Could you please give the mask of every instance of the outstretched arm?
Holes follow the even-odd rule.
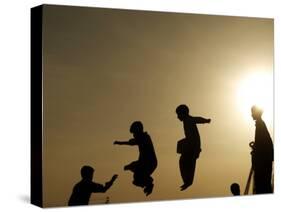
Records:
[[[112,144],[117,145],[136,145],[137,144],[135,140],[136,139],[131,139],[128,141],[114,141],[114,143]]]
[[[116,175],[113,175],[112,179],[104,184],[106,185],[104,186],[100,184],[94,183],[93,185],[92,192],[99,193],[105,193],[113,184],[116,179],[117,179],[118,175],[114,174]]]
[[[211,119],[207,119],[202,117],[193,117],[193,119],[196,123],[201,124],[199,123],[203,124],[206,123],[210,123],[211,121]]]
[[[113,184],[116,179],[117,179],[118,175],[114,174],[116,175],[113,175],[110,181],[106,183],[105,184],[105,189],[108,190]]]

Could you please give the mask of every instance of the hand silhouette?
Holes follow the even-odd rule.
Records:
[[[113,174],[111,181],[113,182],[117,179],[118,175],[116,173],[114,176]]]

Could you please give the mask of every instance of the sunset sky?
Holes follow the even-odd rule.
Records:
[[[239,183],[243,193],[250,168],[250,149],[248,145],[254,138],[255,124],[251,118],[250,107],[255,103],[264,108],[264,119],[272,136],[273,132],[273,19],[218,16],[176,13],[103,9],[95,8],[55,6],[45,5],[43,13],[43,112],[44,116],[43,155],[43,194],[44,206],[62,206],[67,204],[74,185],[80,180],[80,168],[84,165],[95,167],[94,182],[105,183],[114,174],[120,175],[112,187],[106,194],[92,194],[91,203],[103,203],[109,195],[111,203],[208,197],[231,196],[229,186],[234,182]],[[146,197],[141,189],[131,183],[133,179],[132,173],[123,171],[123,166],[138,158],[138,148],[133,146],[113,146],[114,140],[127,140],[133,136],[128,132],[131,123],[137,120],[143,121],[144,129],[151,135],[158,160],[158,166],[153,175],[155,187],[152,194]],[[182,123],[177,119],[175,108],[182,103],[189,106],[191,115],[212,118],[212,123],[197,125],[201,136],[202,151],[198,161],[193,185],[185,191],[180,191],[181,179],[178,162],[180,157],[176,152],[176,144],[184,135]]]

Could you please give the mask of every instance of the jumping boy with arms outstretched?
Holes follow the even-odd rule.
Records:
[[[134,177],[133,184],[140,187],[144,188],[144,193],[147,195],[151,194],[154,186],[153,179],[151,175],[157,167],[157,160],[153,144],[151,139],[148,133],[143,131],[143,125],[139,120],[131,124],[130,131],[133,135],[133,138],[128,141],[115,141],[114,144],[117,145],[137,145],[139,149],[139,157],[137,161],[134,161],[124,167],[124,170],[129,170],[134,173]]]
[[[179,120],[183,122],[183,125],[185,136],[186,137],[178,142],[177,152],[181,154],[179,164],[182,178],[184,183],[181,187],[182,191],[186,189],[191,186],[193,182],[196,165],[196,161],[199,157],[201,150],[201,144],[199,132],[197,126],[199,124],[210,123],[212,119],[206,119],[202,117],[194,117],[189,114],[189,108],[185,105],[179,105],[176,109],[177,116]]]

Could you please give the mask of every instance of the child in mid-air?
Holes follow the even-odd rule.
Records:
[[[185,136],[186,137],[178,142],[177,152],[181,154],[179,164],[182,178],[184,183],[181,187],[182,191],[186,189],[193,184],[194,177],[196,165],[196,161],[199,157],[201,150],[201,144],[199,132],[197,126],[199,124],[210,123],[212,119],[206,119],[202,117],[194,117],[189,114],[189,108],[185,105],[179,105],[176,109],[177,116],[180,121],[183,122],[183,125]]]
[[[129,170],[134,173],[134,177],[133,184],[143,188],[145,194],[147,195],[151,194],[154,186],[153,179],[151,175],[157,167],[157,160],[153,144],[151,139],[148,133],[143,131],[143,125],[139,120],[131,124],[130,131],[133,135],[133,138],[128,141],[115,141],[114,144],[117,145],[129,145],[133,146],[134,145],[138,146],[139,150],[139,157],[137,161],[134,161],[124,167],[124,170]]]

